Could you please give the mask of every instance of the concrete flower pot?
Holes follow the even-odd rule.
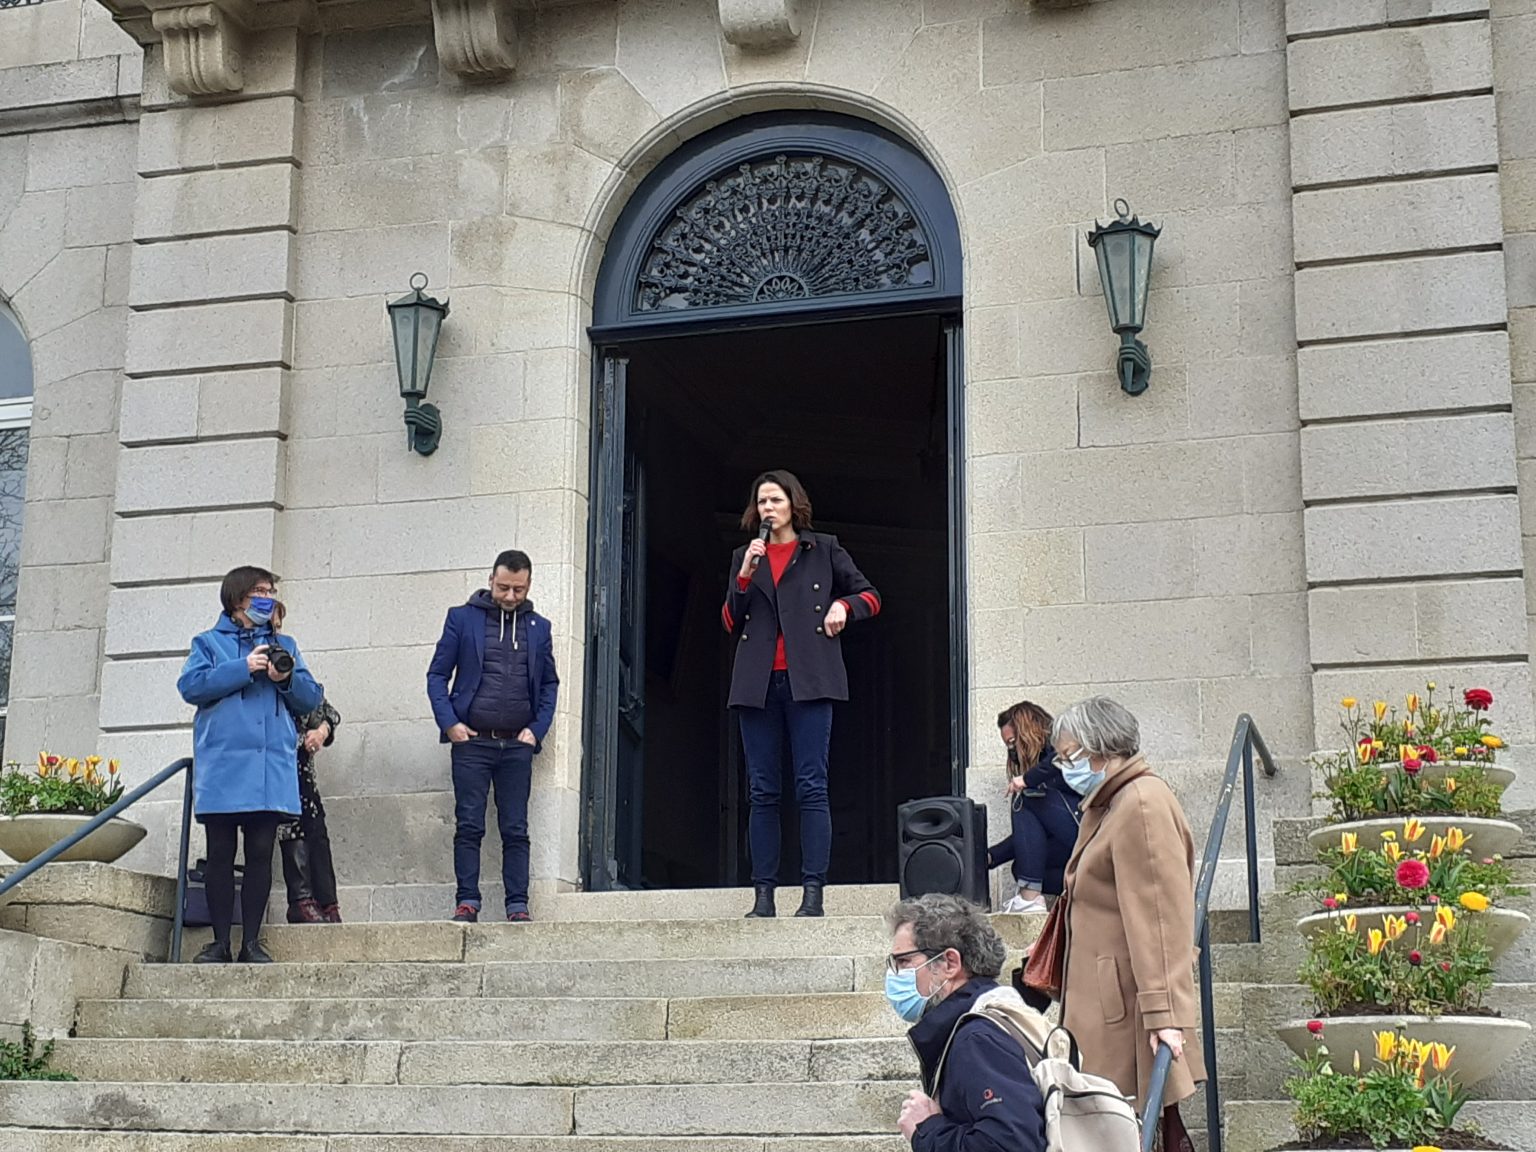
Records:
[[[1508,787],[1516,778],[1514,771],[1502,765],[1451,760],[1423,764],[1418,774],[1421,780],[1437,781],[1450,776],[1455,776],[1470,768],[1482,768],[1490,782],[1502,789]],[[1400,763],[1381,764],[1384,771],[1401,773],[1403,771]]]
[[[1418,816],[1419,821],[1426,829],[1425,835],[1412,847],[1428,848],[1433,836],[1442,835],[1450,828],[1457,827],[1467,836],[1469,848],[1474,856],[1484,857],[1510,853],[1522,840],[1524,832],[1520,825],[1505,820],[1449,815]],[[1381,831],[1395,832],[1406,852],[1411,846],[1402,842],[1403,816],[1374,818],[1323,825],[1309,833],[1308,842],[1318,851],[1339,845],[1342,833],[1355,832],[1361,846],[1379,846]]]
[[[94,818],[79,814],[37,813],[17,816],[0,816],[0,851],[18,863],[28,862]],[[114,862],[145,838],[146,830],[142,825],[119,817],[114,818],[56,859],[63,861]]]
[[[1308,938],[1342,927],[1346,915],[1352,913],[1357,917],[1357,933],[1363,935],[1373,928],[1381,929],[1386,915],[1402,916],[1411,911],[1418,912],[1426,925],[1434,923],[1434,907],[1430,905],[1415,907],[1355,906],[1349,905],[1336,912],[1321,912],[1303,917],[1298,922],[1298,929]],[[1458,923],[1479,923],[1484,926],[1487,941],[1495,959],[1504,953],[1530,925],[1530,917],[1523,912],[1494,907],[1480,913],[1471,912],[1455,906]]]
[[[1471,1085],[1496,1073],[1519,1049],[1531,1034],[1531,1025],[1525,1021],[1496,1017],[1447,1016],[1435,1017],[1381,1015],[1375,1016],[1326,1017],[1321,1041],[1328,1049],[1332,1068],[1339,1073],[1350,1073],[1355,1051],[1360,1053],[1363,1065],[1370,1065],[1375,1051],[1374,1033],[1381,1031],[1400,1032],[1408,1038],[1456,1046],[1448,1072],[1458,1084]],[[1320,1040],[1309,1032],[1307,1020],[1297,1020],[1277,1028],[1280,1037],[1298,1056],[1311,1052]]]

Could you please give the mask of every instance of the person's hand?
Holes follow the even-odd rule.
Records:
[[[266,668],[267,675],[270,680],[276,683],[281,683],[291,678],[292,670],[285,672],[279,673],[276,668],[268,661]]]
[[[739,574],[743,578],[748,578],[752,575],[756,565],[767,552],[766,544],[760,538],[754,538],[747,547]]]
[[[462,723],[457,723],[448,729],[445,734],[451,743],[464,743],[479,734]]]
[[[847,621],[847,608],[841,600],[834,602],[825,614],[824,621],[825,632],[829,636],[836,636],[845,628]]]
[[[269,669],[269,659],[267,653],[270,645],[262,644],[253,649],[246,659],[248,670],[253,677]]]
[[[941,1109],[933,1099],[919,1090],[912,1090],[902,1104],[898,1122],[898,1126],[903,1136],[910,1142],[917,1127],[929,1117],[941,1114]]]
[[[1021,776],[1013,776],[1009,781],[1007,788],[1007,794],[1011,796],[1023,792],[1026,786],[1025,777]]]
[[[524,745],[533,746],[537,743],[536,738],[530,729],[525,727],[518,733],[517,740]]]
[[[319,751],[330,737],[332,730],[328,722],[323,721],[319,726],[306,732],[304,738],[304,748],[312,755]]]
[[[1155,1058],[1160,1042],[1165,1043],[1171,1048],[1175,1060],[1182,1060],[1184,1041],[1182,1030],[1178,1029],[1161,1029],[1153,1031],[1150,1035],[1150,1045]]]

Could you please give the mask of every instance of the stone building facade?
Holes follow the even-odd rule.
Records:
[[[1148,751],[1184,794],[1199,833],[1238,712],[1251,711],[1290,770],[1264,785],[1269,812],[1307,811],[1306,753],[1331,744],[1338,697],[1398,696],[1428,678],[1492,687],[1518,762],[1536,742],[1525,560],[1536,536],[1536,6],[1530,0],[655,0],[43,0],[0,8],[0,296],[30,342],[34,383],[5,755],[98,749],[142,775],[190,750],[190,715],[173,686],[189,636],[212,623],[218,577],[235,562],[277,569],[300,643],[346,719],[321,770],[351,916],[439,915],[451,890],[449,765],[429,716],[422,675],[445,609],[479,586],[496,551],[517,545],[535,557],[535,601],[554,622],[563,695],[533,786],[534,870],[542,892],[583,884],[589,643],[594,297],[615,225],[652,172],[697,139],[753,114],[814,111],[868,124],[908,144],[943,180],[964,252],[963,456],[964,666],[971,794],[996,801],[995,712],[1023,695],[1055,708],[1093,690],[1118,695],[1143,718]],[[1160,227],[1145,335],[1155,361],[1148,393],[1124,394],[1086,234],[1120,196]],[[385,308],[417,270],[452,301],[431,388],[447,429],[433,456],[406,451]],[[169,869],[179,798],[146,805],[154,832],[129,863]]]

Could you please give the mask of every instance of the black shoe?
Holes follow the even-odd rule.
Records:
[[[809,881],[804,883],[802,901],[798,910],[793,914],[797,917],[823,917],[823,884]]]
[[[243,942],[238,958],[239,963],[264,964],[270,964],[275,962],[258,939],[253,941]]]
[[[204,947],[194,959],[192,963],[203,964],[222,963],[226,964],[232,962],[231,946],[228,942],[220,942],[215,940]]]
[[[467,923],[476,923],[478,919],[478,909],[468,903],[459,903],[450,919],[454,922]]]
[[[770,883],[759,883],[754,885],[755,891],[755,900],[752,910],[746,914],[746,918],[776,918],[775,895],[775,885]]]

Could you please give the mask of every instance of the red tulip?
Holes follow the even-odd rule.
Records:
[[[1324,1030],[1324,1025],[1322,1021],[1314,1019],[1308,1022],[1307,1027],[1310,1033],[1314,1035],[1321,1035]]]
[[[1446,973],[1452,972],[1452,964],[1448,961],[1443,961],[1440,965],[1441,970]]]
[[[1420,923],[1420,915],[1416,912],[1411,911],[1406,914],[1405,919],[1408,924],[1413,925]]]
[[[1409,953],[1408,959],[1411,965],[1418,966],[1422,963],[1422,955],[1418,950],[1414,950]]]

